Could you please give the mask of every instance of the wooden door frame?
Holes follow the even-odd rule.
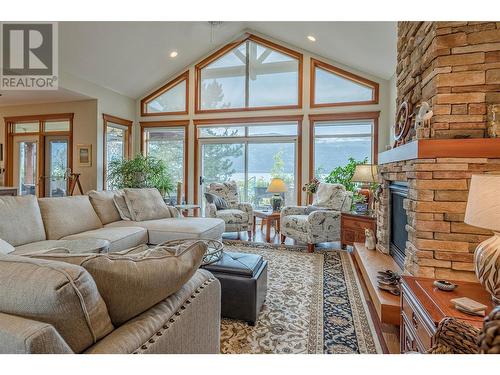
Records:
[[[133,121],[125,119],[111,115],[102,113],[103,119],[103,190],[106,190],[106,179],[107,167],[106,163],[107,153],[107,132],[108,122],[126,127],[125,138],[124,143],[126,147],[125,154],[125,159],[130,159],[132,155],[132,139]]]
[[[142,155],[147,156],[145,144],[144,132],[146,129],[163,128],[176,127],[180,128],[184,128],[184,159],[183,163],[184,179],[184,192],[186,203],[188,200],[188,193],[189,177],[188,173],[189,159],[189,120],[173,120],[169,121],[146,121],[140,122],[140,150]]]
[[[38,135],[39,147],[40,156],[38,160],[38,167],[40,172],[44,171],[45,167],[45,136],[52,135],[62,135],[69,136],[68,168],[73,171],[73,129],[74,113],[58,113],[54,114],[33,115],[21,116],[16,116],[4,117],[5,131],[5,180],[4,182],[5,186],[13,186],[13,162],[14,140],[16,136],[29,135]],[[70,131],[45,132],[45,123],[52,120],[65,120],[69,121]],[[14,134],[14,124],[22,122],[35,122],[39,122],[39,132]],[[39,184],[40,187],[38,193],[41,197],[45,196],[45,184]]]
[[[296,178],[297,182],[297,205],[300,205],[302,200],[302,128],[304,115],[300,114],[301,115],[264,116],[254,117],[223,118],[213,119],[204,119],[194,120],[194,199],[194,203],[198,205],[199,199],[199,180],[200,176],[199,163],[199,145],[198,128],[203,125],[214,125],[256,123],[268,123],[289,121],[297,122],[297,153],[296,157],[297,161],[297,174]]]

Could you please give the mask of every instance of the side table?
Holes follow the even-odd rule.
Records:
[[[341,212],[341,247],[344,248],[348,245],[352,246],[356,242],[365,243],[365,229],[371,229],[376,234],[376,217],[372,215],[364,214],[359,214],[355,212]]]
[[[253,212],[254,216],[253,221],[253,230],[254,236],[256,229],[256,218],[261,218],[262,222],[261,229],[263,224],[266,224],[266,242],[271,242],[270,237],[271,227],[275,224],[276,233],[280,233],[280,212],[275,212],[271,210],[267,211],[261,210],[254,210]]]

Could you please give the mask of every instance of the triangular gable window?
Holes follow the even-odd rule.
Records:
[[[155,116],[175,114],[188,114],[188,80],[189,72],[185,72],[157,90],[141,101],[141,116]]]
[[[302,55],[289,49],[267,41],[253,35],[248,35],[243,40],[227,45],[200,63],[196,66],[197,86],[196,109],[198,113],[213,111],[221,112],[226,111],[289,108],[301,108],[301,87]]]
[[[325,63],[312,59],[311,62],[312,81],[311,90],[311,107],[336,106],[358,105],[369,104],[378,104],[378,85],[377,83]]]

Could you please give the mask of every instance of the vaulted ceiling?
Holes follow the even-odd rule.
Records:
[[[59,48],[61,70],[132,98],[138,98],[194,62],[241,34],[246,30],[252,30],[354,68],[387,80],[395,73],[396,59],[396,22],[224,22],[214,28],[207,22],[62,22],[59,26],[60,43]],[[177,58],[172,58],[168,55],[174,50],[178,52]],[[307,35],[313,35],[317,42],[309,42]]]

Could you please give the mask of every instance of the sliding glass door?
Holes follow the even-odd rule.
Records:
[[[271,193],[267,193],[267,188],[272,178],[280,178],[284,180],[288,188],[288,192],[283,194],[286,204],[296,204],[297,202],[298,141],[297,122],[283,123],[250,124],[227,126],[204,126],[198,128],[200,164],[200,201],[203,202],[203,194],[210,183],[217,182],[235,181],[239,189],[240,195],[245,202],[249,202],[256,208],[265,208],[270,206]]]

